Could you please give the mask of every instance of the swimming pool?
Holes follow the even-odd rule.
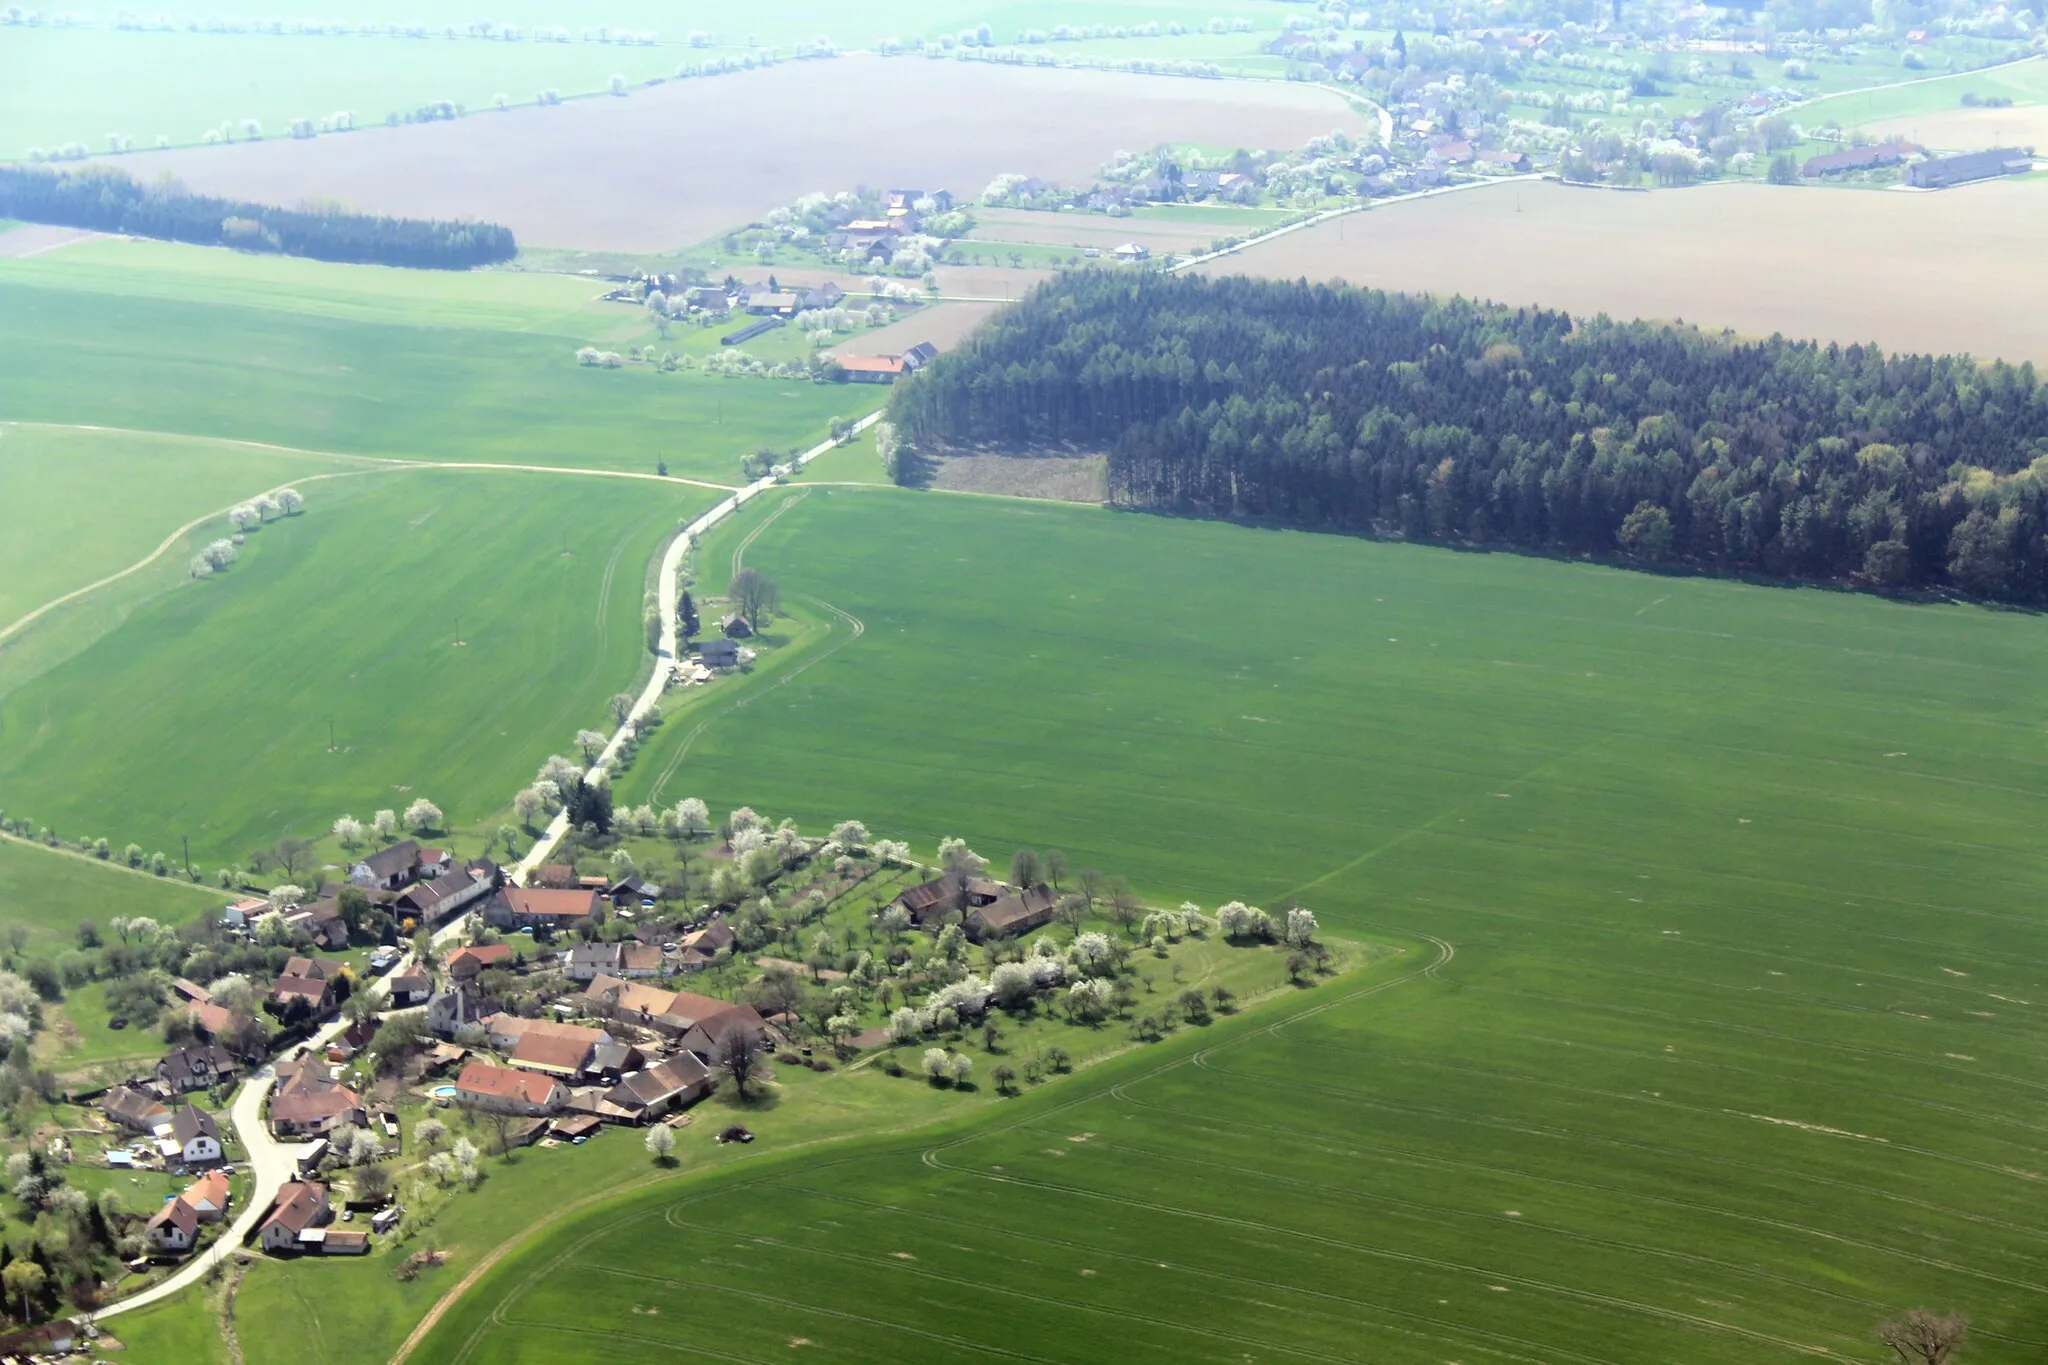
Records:
[[[453,1099],[457,1094],[457,1088],[453,1085],[445,1084],[433,1088],[429,1093],[433,1098],[442,1100]]]

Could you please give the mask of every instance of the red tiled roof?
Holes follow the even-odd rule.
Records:
[[[849,372],[860,373],[899,374],[904,372],[904,362],[901,356],[879,357],[837,356],[837,362],[841,368]]]
[[[457,1079],[457,1092],[502,1099],[513,1098],[535,1105],[546,1105],[559,1083],[552,1078],[514,1069],[502,1068],[484,1062],[470,1062]]]

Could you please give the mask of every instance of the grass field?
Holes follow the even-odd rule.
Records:
[[[289,834],[321,834],[336,816],[431,796],[461,830],[503,807],[548,751],[564,747],[577,728],[600,722],[606,697],[631,683],[644,658],[640,627],[642,577],[657,543],[714,494],[685,486],[569,476],[417,470],[322,485],[305,514],[264,528],[227,573],[155,598],[119,630],[0,701],[0,786],[11,806],[70,837],[97,836],[175,850],[182,834],[208,867]]]
[[[1296,232],[1201,267],[1207,273],[1338,280],[1385,289],[1443,293],[1625,317],[1677,318],[1714,328],[1852,343],[1876,342],[1890,351],[1951,352],[2048,364],[2048,279],[2031,269],[2040,214],[2048,202],[2040,182],[1985,184],[1940,194],[1850,193],[1747,184],[1625,194],[1537,182],[1500,185],[1386,206]]]
[[[677,475],[737,483],[739,456],[764,443],[782,451],[819,440],[830,418],[861,406],[838,388],[805,383],[660,374],[646,366],[607,371],[576,365],[576,348],[639,338],[645,320],[638,310],[592,303],[592,282],[511,272],[458,275],[280,261],[208,249],[98,242],[22,262],[0,262],[0,368],[14,381],[0,397],[0,418],[167,431],[379,456],[584,466],[652,472],[663,459]]]
[[[2033,1198],[2048,1128],[2040,1012],[2043,872],[2033,847],[2048,788],[2028,686],[2048,646],[2034,617],[986,500],[820,487],[766,527],[745,562],[861,620],[862,637],[701,731],[669,790],[822,823],[851,815],[924,846],[952,832],[999,858],[1024,841],[1132,876],[1154,899],[1299,896],[1335,928],[1442,939],[1435,971],[1274,1028],[1221,1029],[1199,1055],[1149,1053],[962,1132],[655,1194],[575,1222],[509,1261],[426,1344],[423,1360],[652,1359],[706,1339],[688,1306],[712,1286],[758,1308],[719,1327],[717,1351],[757,1360],[800,1338],[844,1359],[912,1339],[922,1360],[1015,1350],[1035,1359],[1093,1357],[1108,1333],[1124,1355],[1404,1360],[1741,1361],[1816,1353],[1871,1359],[1873,1324],[1915,1303],[1969,1312],[1977,1361],[2033,1361],[2048,1344],[2048,1262]],[[757,521],[749,517],[705,546],[706,588]],[[657,744],[624,785],[662,771]]]
[[[1833,122],[1846,129],[1915,116],[1931,115],[1961,108],[1963,94],[2010,98],[2018,105],[2038,104],[2048,99],[2048,63],[2037,58],[1985,70],[1932,79],[1915,80],[1895,86],[1840,95],[1803,104],[1796,110],[1796,121],[1811,130]]]
[[[75,946],[74,931],[80,920],[92,920],[104,930],[114,916],[147,916],[165,924],[182,924],[219,907],[219,893],[183,883],[105,866],[86,859],[11,838],[0,838],[0,925],[19,923],[29,928],[28,954],[54,958],[58,952]]]

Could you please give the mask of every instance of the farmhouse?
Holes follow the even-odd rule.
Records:
[[[274,984],[272,997],[280,1006],[287,1007],[295,1000],[303,1002],[316,1018],[328,1013],[336,1004],[333,983],[325,979],[283,975]]]
[[[721,617],[720,628],[722,633],[729,638],[747,638],[755,634],[751,622],[742,613],[734,612]]]
[[[101,1112],[112,1122],[133,1132],[152,1134],[170,1122],[172,1112],[161,1101],[146,1092],[127,1086],[115,1086],[101,1100]]]
[[[259,1227],[257,1237],[260,1248],[272,1252],[299,1251],[303,1245],[315,1245],[321,1240],[318,1236],[308,1237],[309,1232],[316,1233],[331,1215],[327,1189],[320,1183],[302,1180],[287,1183],[282,1186],[271,1209]]]
[[[903,357],[898,355],[874,357],[848,356],[836,357],[840,376],[848,382],[890,384],[907,372]]]
[[[543,864],[536,868],[530,880],[531,885],[545,889],[575,889],[579,881],[573,864]]]
[[[636,1121],[649,1121],[700,1099],[712,1089],[709,1068],[695,1055],[685,1052],[658,1065],[626,1076],[604,1096],[607,1102],[635,1116]]]
[[[405,840],[371,855],[352,865],[349,871],[349,881],[354,885],[365,889],[390,891],[400,890],[418,877],[421,865],[421,851],[416,841]]]
[[[607,976],[598,976],[576,1000],[593,1016],[634,1024],[670,1036],[682,1035],[703,1021],[736,1008],[730,1002],[686,992],[670,992],[654,986]]]
[[[239,1073],[239,1066],[233,1057],[217,1044],[199,1044],[176,1050],[159,1062],[156,1071],[158,1081],[170,1094],[179,1095],[232,1084]]]
[[[567,1088],[556,1078],[525,1071],[498,1067],[486,1062],[470,1062],[456,1081],[457,1097],[460,1102],[487,1111],[532,1116],[553,1113],[562,1107],[568,1096]]]
[[[1140,243],[1128,242],[1115,248],[1113,254],[1119,261],[1134,263],[1149,259],[1151,254],[1149,246]]]
[[[1004,896],[988,904],[973,908],[967,914],[965,924],[970,936],[978,941],[1015,936],[1051,923],[1056,899],[1049,886],[1037,885]]]
[[[750,1005],[725,1006],[722,1011],[700,1018],[678,1041],[679,1050],[695,1055],[708,1065],[716,1065],[733,1035],[741,1031],[760,1038],[769,1037],[766,1022]]]
[[[537,889],[509,886],[499,891],[486,905],[484,915],[486,922],[500,929],[526,929],[572,930],[577,922],[589,919],[596,911],[599,897],[597,891],[585,889],[571,890]]]
[[[680,941],[676,964],[679,971],[701,970],[714,964],[720,952],[732,953],[736,944],[736,935],[729,925],[722,920],[684,936]]]
[[[281,914],[281,921],[291,930],[302,930],[310,936],[319,947],[338,951],[348,945],[348,927],[339,910],[338,897],[329,897],[296,907]]]
[[[698,659],[706,668],[721,669],[737,668],[740,664],[738,643],[731,639],[708,639],[698,643]]]
[[[1904,175],[1908,186],[1924,189],[1939,189],[1999,176],[2022,173],[2032,168],[2032,157],[2022,148],[1997,148],[1976,152],[1933,158],[1908,166]]]
[[[449,954],[443,963],[451,980],[458,983],[473,983],[485,969],[513,965],[517,959],[513,949],[505,944],[466,945]]]
[[[180,1196],[167,1201],[145,1224],[145,1233],[151,1244],[161,1252],[180,1253],[190,1250],[196,1240],[199,1218],[196,1210]]]
[[[192,1167],[217,1163],[222,1159],[223,1153],[217,1122],[214,1117],[196,1106],[186,1105],[178,1109],[172,1117],[170,1136],[178,1145],[182,1164]]]
[[[592,1069],[593,1052],[601,1042],[608,1041],[608,1036],[599,1030],[561,1026],[550,1029],[528,1029],[509,1052],[508,1060],[515,1067],[575,1081]]]
[[[636,873],[629,873],[606,887],[604,894],[615,906],[624,907],[640,902],[652,900],[660,895],[661,889],[659,885],[648,883]]]
[[[1800,175],[1809,179],[1894,166],[1906,161],[1916,151],[1910,144],[1894,140],[1867,146],[1851,148],[1810,158],[1801,166]]]
[[[595,942],[577,945],[563,956],[563,975],[571,980],[588,982],[600,975],[622,978],[660,977],[664,967],[663,955],[658,947],[633,941],[612,943]]]
[[[399,895],[395,903],[398,909],[411,914],[426,924],[434,924],[454,916],[497,889],[497,877],[491,874],[480,876],[473,873],[465,875],[448,875],[415,883]]]

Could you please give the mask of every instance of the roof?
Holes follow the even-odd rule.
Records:
[[[168,1054],[159,1065],[175,1077],[183,1075],[200,1076],[225,1073],[230,1074],[237,1070],[236,1062],[224,1049],[215,1044],[199,1044],[176,1050]]]
[[[404,840],[363,859],[360,865],[367,867],[371,873],[381,880],[410,871],[419,862],[419,847],[416,841]]]
[[[475,962],[479,968],[493,966],[515,960],[514,950],[507,944],[495,944],[466,946],[451,952],[445,960],[445,965],[451,970],[460,963]]]
[[[196,1106],[187,1105],[179,1108],[173,1116],[171,1132],[173,1137],[181,1144],[186,1144],[201,1136],[210,1137],[217,1141],[219,1137],[218,1126],[213,1116]]]
[[[748,1030],[758,1033],[766,1033],[766,1021],[749,1005],[728,1005],[722,1011],[701,1017],[682,1039],[682,1045],[686,1050],[710,1054],[723,1044],[726,1038],[736,1030]]]
[[[148,1221],[147,1226],[153,1230],[166,1225],[175,1226],[189,1236],[195,1231],[198,1223],[197,1210],[180,1195],[164,1204]]]
[[[422,974],[408,974],[389,978],[388,987],[391,992],[396,993],[413,994],[430,991],[432,985],[431,978]]]
[[[191,1204],[195,1209],[202,1205],[217,1209],[226,1209],[230,1195],[230,1183],[225,1171],[215,1170],[207,1172],[189,1186],[181,1197]]]
[[[501,1099],[516,1099],[533,1105],[547,1105],[561,1084],[553,1078],[526,1071],[498,1067],[488,1063],[474,1061],[465,1066],[456,1083],[458,1092]]]
[[[315,1004],[324,1003],[330,990],[329,983],[325,980],[283,975],[276,983],[272,994],[279,999],[303,998]]]
[[[572,1117],[556,1119],[552,1125],[552,1131],[555,1136],[572,1139],[578,1136],[586,1136],[602,1127],[602,1120],[593,1114],[578,1114]]]
[[[736,940],[736,935],[729,925],[721,920],[683,936],[679,945],[685,949],[698,949],[709,952],[732,945]]]
[[[397,898],[399,904],[418,910],[429,910],[444,901],[473,890],[475,883],[466,878],[442,877],[420,882],[410,887]]]
[[[593,979],[585,993],[586,999],[595,1004],[606,1004],[624,1012],[641,1013],[669,1019],[685,1028],[734,1008],[731,1002],[687,992],[673,992],[642,983],[602,975]]]
[[[271,1104],[272,1122],[297,1126],[324,1119],[331,1119],[361,1107],[360,1097],[352,1090],[336,1082],[320,1079],[301,1071],[289,1086],[274,1094]]]
[[[346,964],[332,959],[292,955],[279,975],[300,977],[313,980],[331,980],[340,973]]]
[[[898,902],[907,910],[914,914],[942,905],[952,898],[953,890],[948,878],[938,878],[907,889],[898,896]]]
[[[546,1071],[573,1074],[580,1072],[595,1045],[594,1041],[565,1037],[529,1030],[520,1039],[508,1057],[517,1066]]]
[[[295,1236],[314,1223],[325,1205],[327,1193],[323,1185],[308,1181],[291,1181],[281,1187],[268,1217],[264,1220],[263,1228],[280,1224]]]
[[[333,1229],[325,1231],[321,1240],[325,1254],[354,1254],[368,1251],[369,1235],[359,1230],[343,1229]]]
[[[565,884],[573,886],[578,878],[574,866],[569,864],[544,864],[536,868],[533,877],[535,884],[542,887]]]
[[[572,918],[588,916],[594,911],[598,893],[589,889],[543,889],[507,886],[498,893],[516,914],[541,917]]]
[[[211,1001],[210,991],[184,978],[177,978],[172,983],[172,991],[184,999],[197,1003],[205,1003]]]
[[[613,1103],[629,1109],[646,1107],[661,1103],[681,1092],[703,1083],[709,1078],[709,1069],[693,1054],[685,1052],[658,1065],[626,1076],[605,1097]]]
[[[838,356],[837,362],[843,370],[854,373],[901,374],[905,369],[905,363],[901,355],[882,357]]]
[[[990,929],[1004,931],[1033,922],[1050,913],[1056,899],[1048,886],[1039,885],[1011,895],[1007,895],[990,904],[973,910],[970,917],[975,918]]]

